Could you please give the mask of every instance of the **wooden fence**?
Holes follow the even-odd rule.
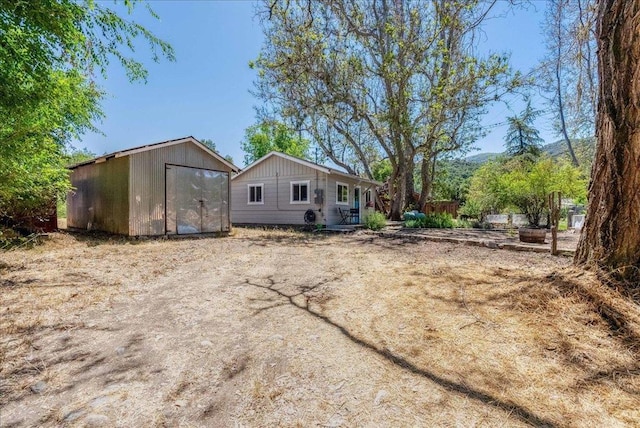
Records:
[[[457,218],[459,206],[459,203],[456,201],[433,201],[425,203],[422,210],[425,214],[436,213],[449,213],[453,218]]]

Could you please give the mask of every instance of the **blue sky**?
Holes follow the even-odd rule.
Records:
[[[133,17],[175,48],[177,61],[153,63],[143,46],[136,54],[137,59],[143,60],[149,71],[148,83],[130,83],[122,70],[115,65],[109,69],[107,80],[100,80],[108,95],[103,104],[106,117],[97,127],[106,135],[87,133],[81,140],[73,143],[79,149],[85,147],[98,154],[190,135],[212,139],[221,155],[231,155],[235,163],[242,167],[244,155],[240,147],[245,129],[255,123],[255,107],[260,102],[250,94],[256,74],[247,65],[258,56],[263,40],[253,1],[156,1],[150,3],[161,18],[159,22],[150,18],[142,6]],[[513,67],[527,72],[545,54],[540,26],[544,5],[543,1],[535,2],[526,10],[519,10],[504,17],[492,19],[486,27],[483,48],[495,52],[511,51]],[[495,127],[489,135],[477,143],[481,152],[503,151],[503,136],[507,127]],[[522,106],[514,97],[512,111],[501,103],[491,108],[484,121],[488,125],[504,122],[506,117],[519,111]],[[542,121],[537,124],[543,138],[548,142],[556,140]],[[505,7],[503,2],[497,8]]]

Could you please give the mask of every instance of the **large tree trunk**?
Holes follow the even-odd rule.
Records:
[[[578,264],[595,265],[608,270],[614,270],[622,279],[640,281],[640,0],[601,0],[598,12],[598,60],[600,80],[597,125],[597,145],[589,191],[589,206],[585,223],[574,260]]]
[[[398,164],[398,170],[393,174],[389,183],[390,189],[391,206],[390,219],[397,221],[402,219],[402,215],[406,209],[416,202],[413,197],[414,193],[413,169],[415,165],[413,159],[412,155],[406,153],[403,157],[402,162]]]
[[[422,160],[421,169],[421,181],[422,185],[419,202],[420,209],[423,209],[425,205],[428,201],[432,199],[433,187],[433,182],[435,175],[435,169],[436,157],[427,157],[426,153]]]

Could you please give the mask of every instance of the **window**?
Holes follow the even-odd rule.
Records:
[[[260,183],[261,184],[248,184],[248,204],[264,204],[263,196],[264,190],[264,184]]]
[[[298,181],[296,182],[291,182],[291,197],[290,202],[293,204],[303,203],[308,204],[309,202],[309,181]]]
[[[349,188],[347,184],[338,182],[337,184],[336,193],[336,203],[339,204],[348,205],[349,203]]]
[[[370,189],[365,192],[365,206],[368,208],[373,208],[374,206],[372,195],[372,190]]]

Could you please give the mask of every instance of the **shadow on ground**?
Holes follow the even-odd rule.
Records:
[[[243,285],[248,285],[275,293],[282,301],[307,313],[322,322],[335,328],[350,341],[369,351],[381,356],[399,368],[423,377],[447,390],[496,408],[518,418],[524,422],[538,426],[556,427],[556,423],[534,413],[525,407],[511,402],[504,401],[497,397],[465,384],[459,382],[455,382],[428,370],[417,366],[405,358],[355,335],[346,327],[335,322],[325,315],[311,308],[309,304],[310,298],[307,293],[314,290],[323,285],[322,282],[311,285],[299,286],[297,292],[287,293],[281,289],[282,284],[276,283],[273,278],[269,276],[261,280],[254,280],[246,279]],[[265,310],[278,307],[277,303],[264,308]]]

